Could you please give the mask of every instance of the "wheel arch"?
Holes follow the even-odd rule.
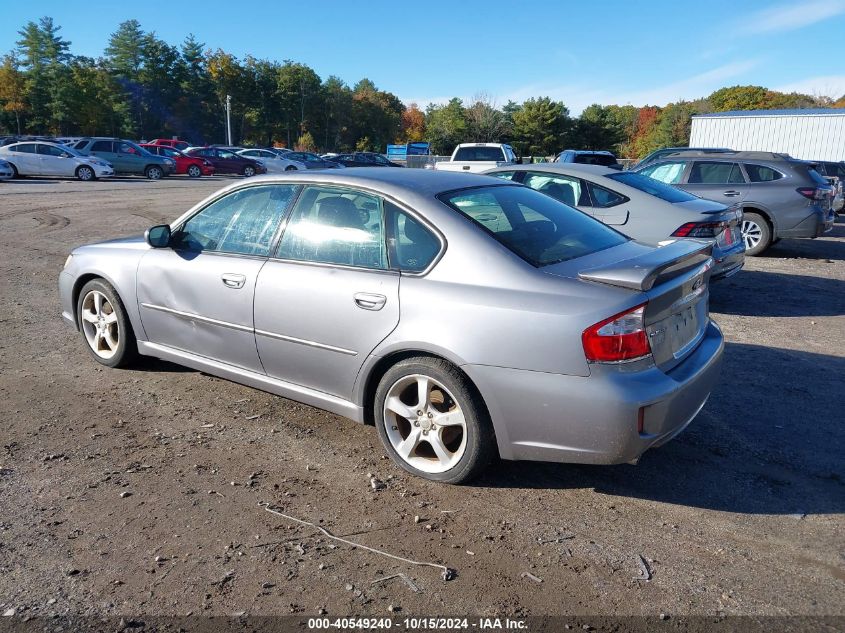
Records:
[[[742,206],[743,213],[747,212],[751,213],[755,213],[762,216],[767,222],[771,231],[773,240],[777,238],[778,225],[772,213],[764,206],[753,202],[751,203],[744,203]]]
[[[127,313],[127,317],[134,330],[134,324],[127,307],[127,302],[121,294],[118,285],[114,281],[104,274],[97,272],[89,271],[78,276],[74,282],[72,289],[72,305],[74,320],[77,330],[79,329],[79,324],[78,303],[82,288],[89,282],[93,280],[100,279],[109,284],[114,290]]]

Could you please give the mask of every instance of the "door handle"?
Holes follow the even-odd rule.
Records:
[[[354,296],[354,300],[357,306],[363,309],[377,311],[383,308],[386,303],[386,298],[384,295],[367,293],[356,293]]]
[[[735,197],[741,195],[741,192],[734,190],[723,191],[723,195],[727,197]]]
[[[225,273],[221,277],[223,284],[231,288],[238,289],[243,287],[247,278],[243,275],[239,274]]]

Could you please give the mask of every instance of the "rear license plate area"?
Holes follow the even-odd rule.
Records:
[[[697,303],[685,308],[668,319],[668,333],[672,351],[675,358],[679,358],[685,354],[691,346],[696,343],[700,330],[698,316]]]

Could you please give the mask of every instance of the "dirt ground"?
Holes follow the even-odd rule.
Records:
[[[711,308],[727,339],[723,378],[699,417],[680,438],[645,455],[638,466],[599,467],[500,462],[471,487],[448,487],[407,476],[384,457],[375,430],[303,405],[154,359],[130,370],[107,370],[90,359],[81,337],[60,321],[56,279],[70,249],[83,243],[140,232],[151,224],[167,221],[229,181],[220,177],[195,181],[175,177],[161,182],[131,179],[87,183],[28,179],[0,185],[0,611],[33,616],[55,614],[105,615],[438,614],[512,615],[591,614],[656,614],[845,615],[845,484],[843,480],[845,341],[845,224],[818,241],[783,240],[737,276],[712,288]],[[411,565],[333,541],[316,530],[265,511],[262,502],[361,544],[414,560],[445,565],[458,571],[455,580],[443,582],[438,568]],[[370,488],[370,473],[388,484],[380,491]]]

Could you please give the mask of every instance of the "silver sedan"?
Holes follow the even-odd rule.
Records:
[[[345,169],[291,173],[242,181],[219,191],[168,225],[153,226],[145,234],[76,248],[58,278],[64,319],[79,331],[94,361],[113,367],[127,366],[140,354],[165,359],[375,425],[389,455],[406,471],[434,480],[458,484],[477,475],[492,458],[609,464],[636,461],[643,452],[672,438],[697,416],[718,378],[724,339],[708,313],[711,244],[684,239],[659,249],[640,244],[576,210],[530,188],[485,176],[414,170]]]
[[[662,246],[680,239],[712,240],[714,264],[712,279],[728,277],[739,272],[743,268],[745,257],[745,245],[741,236],[742,212],[738,206],[731,208],[719,202],[704,199],[672,186],[640,174],[592,164],[555,163],[510,166],[489,170],[488,174],[522,183],[579,209],[639,241]]]

